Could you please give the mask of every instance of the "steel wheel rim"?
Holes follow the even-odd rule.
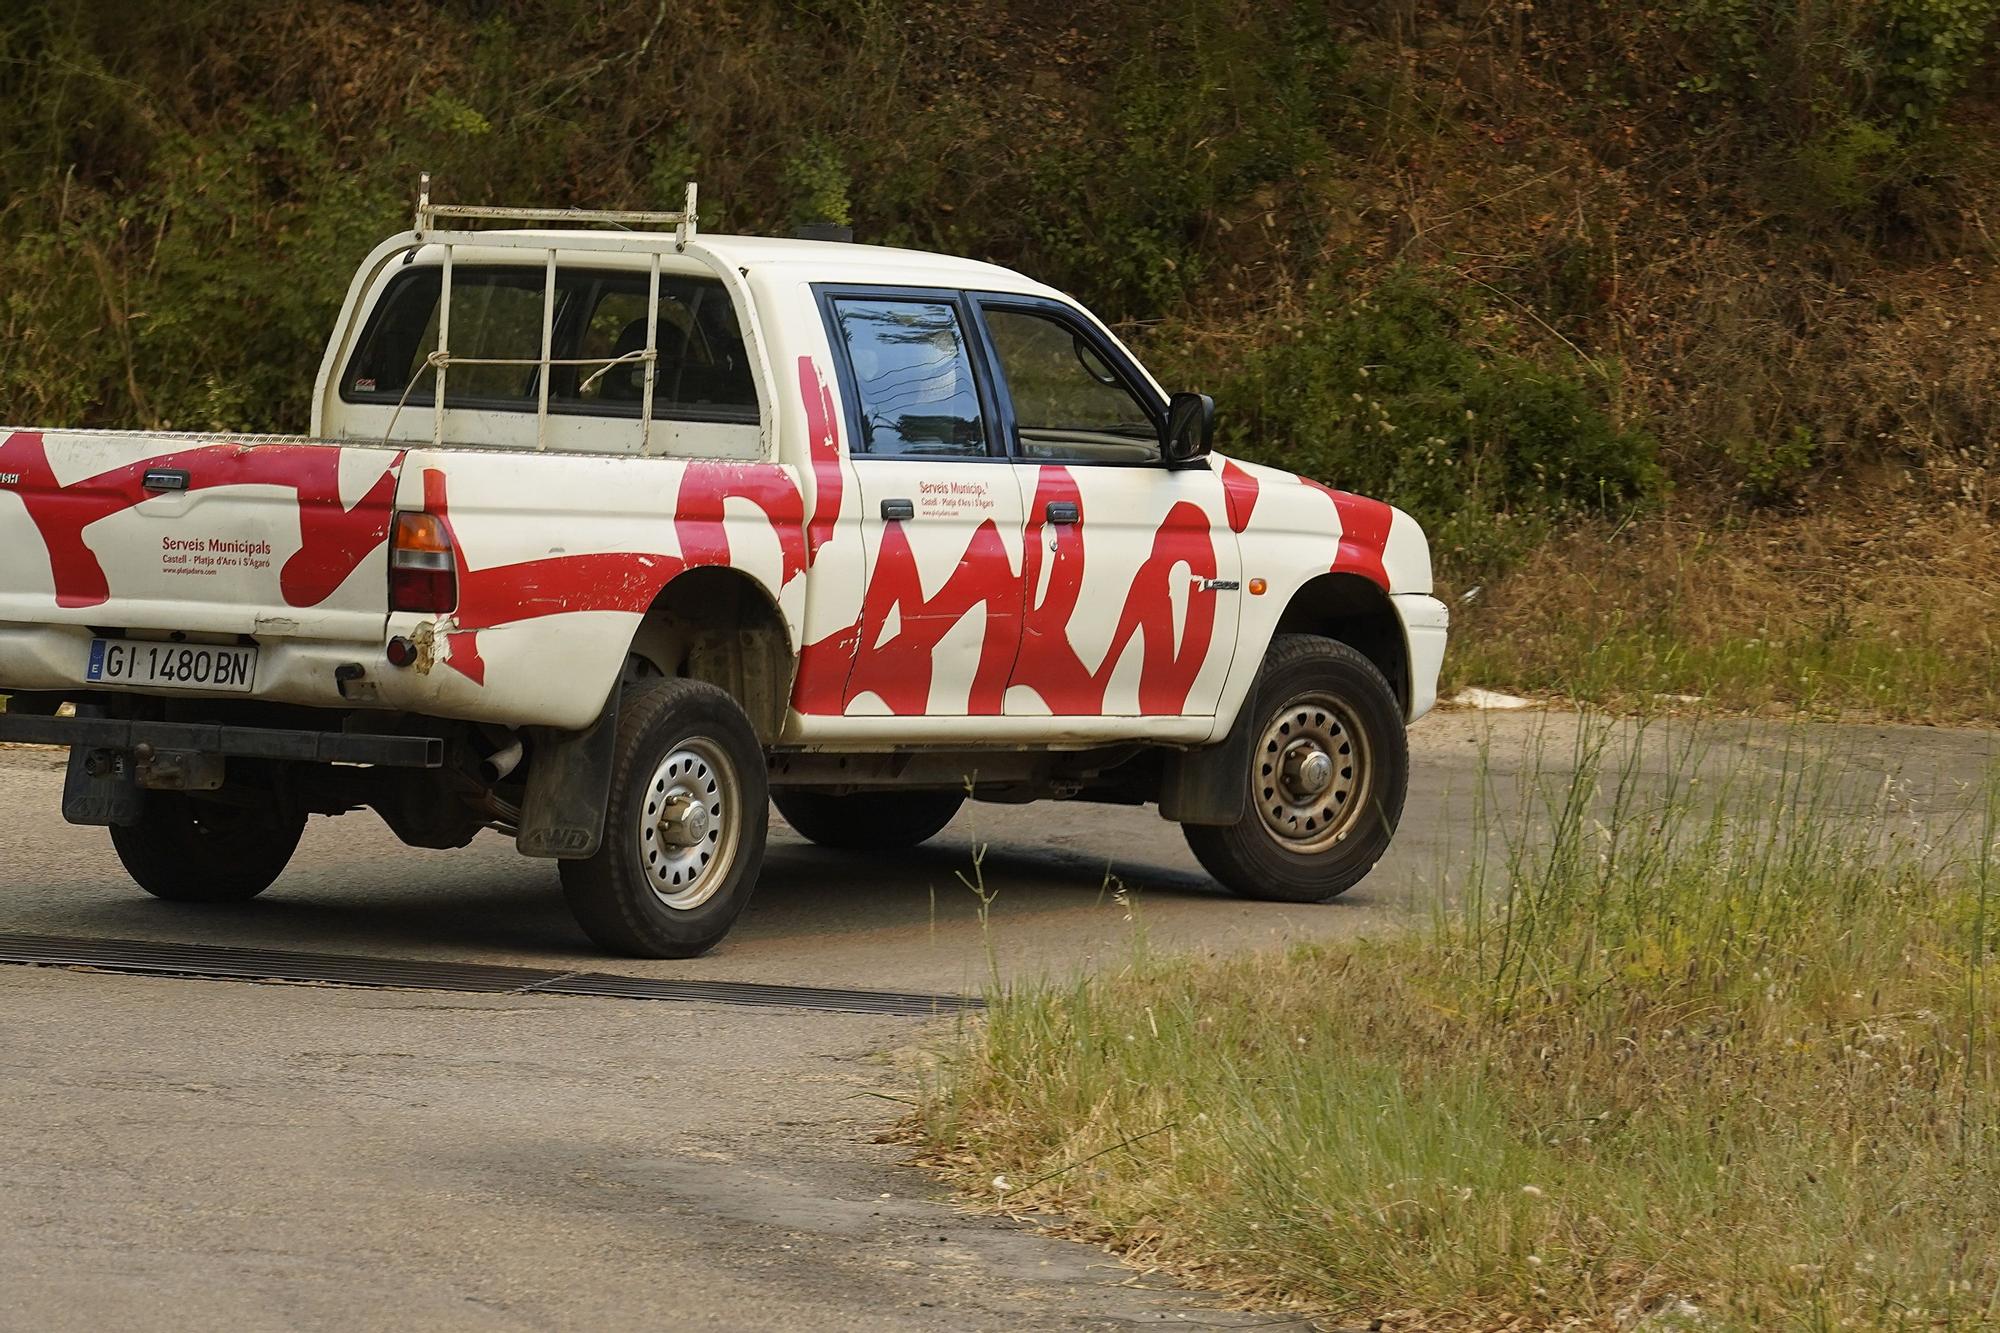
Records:
[[[1265,829],[1284,849],[1305,855],[1321,852],[1345,839],[1353,830],[1367,801],[1373,773],[1366,739],[1350,707],[1328,694],[1310,693],[1294,699],[1272,714],[1253,757],[1251,795]]]
[[[644,789],[634,837],[640,866],[655,897],[670,910],[687,911],[700,907],[716,895],[734,862],[743,812],[739,782],[734,765],[718,744],[704,738],[688,738],[663,757]]]

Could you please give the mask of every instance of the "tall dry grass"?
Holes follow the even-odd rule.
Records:
[[[1957,500],[1930,492],[1901,494],[1888,477],[1811,513],[1669,513],[1581,527],[1530,552],[1518,567],[1458,610],[1447,683],[1511,687],[1630,708],[1656,704],[1662,696],[1699,696],[1709,707],[1941,723],[2000,720],[2000,519],[1991,499]]]

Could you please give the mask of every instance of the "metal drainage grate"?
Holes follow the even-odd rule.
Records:
[[[0,933],[0,963],[74,967],[196,978],[316,983],[352,987],[440,990],[492,994],[554,994],[808,1009],[835,1012],[927,1017],[984,1008],[983,1001],[972,997],[775,985],[742,982],[677,980],[508,966],[392,959],[160,942],[72,938]]]

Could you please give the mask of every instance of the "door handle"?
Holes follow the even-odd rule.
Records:
[[[1051,501],[1046,504],[1045,515],[1048,522],[1063,525],[1074,524],[1080,522],[1080,508],[1077,503],[1065,501]]]
[[[913,519],[915,515],[914,503],[910,500],[905,498],[889,498],[881,501],[879,513],[884,521],[900,521]]]
[[[191,480],[190,473],[180,469],[148,469],[143,474],[142,485],[145,490],[175,492],[188,490]]]

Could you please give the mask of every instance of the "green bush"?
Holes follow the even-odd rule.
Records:
[[[1308,318],[1248,358],[1238,375],[1217,387],[1224,448],[1353,490],[1390,498],[1434,530],[1443,554],[1468,568],[1505,558],[1516,534],[1532,537],[1537,521],[1580,510],[1614,511],[1657,494],[1664,481],[1648,436],[1612,424],[1580,367],[1565,357],[1544,365],[1498,346],[1508,327],[1476,300],[1409,270],[1399,270],[1368,294],[1350,301],[1328,296]]]
[[[1967,168],[1959,129],[1950,114],[1960,94],[1995,54],[1993,36],[2000,0],[1683,0],[1670,6],[1632,6],[1609,0],[1558,0],[1535,8],[1556,78],[1582,71],[1586,86],[1608,67],[1625,98],[1657,108],[1663,152],[1695,146],[1700,160],[1731,163],[1759,197],[1764,213],[1811,230],[1842,231],[1878,239],[1900,232],[1930,232],[1956,212],[1939,181]]]
[[[852,222],[849,174],[836,146],[822,134],[808,138],[786,162],[786,181],[790,194],[795,198],[794,221],[800,223],[828,223],[844,226]]]
[[[1993,55],[1988,37],[2000,8],[2000,0],[1685,0],[1665,13],[1667,29],[1675,36],[1684,89],[1762,108],[1768,128],[1797,139],[1809,138],[1819,121],[1856,118],[1915,128],[1933,128],[1976,68]],[[1642,29],[1654,22],[1654,10],[1626,10],[1621,22]]]
[[[1736,438],[1724,442],[1723,453],[1740,476],[1740,486],[1746,497],[1759,504],[1769,504],[1790,498],[1805,479],[1816,460],[1818,451],[1814,435],[1808,427],[1798,425],[1776,440]]]
[[[1875,104],[1884,112],[1925,127],[1939,122],[1954,96],[1965,87],[1975,69],[1994,55],[1991,38],[1996,16],[2000,16],[2000,0],[1889,0],[1880,6],[1879,37],[1873,52],[1878,73]]]

